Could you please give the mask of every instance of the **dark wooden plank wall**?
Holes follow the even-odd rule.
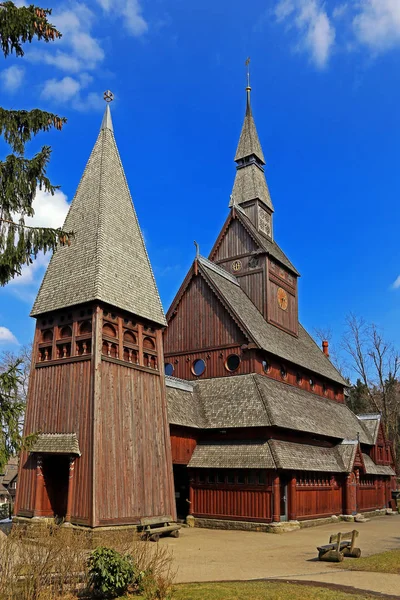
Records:
[[[29,402],[25,422],[25,435],[37,432],[67,433],[76,432],[79,442],[82,456],[76,459],[75,472],[75,491],[72,512],[73,516],[84,524],[89,522],[90,515],[91,475],[91,391],[91,360],[83,359],[73,363],[44,366],[32,370],[31,379],[30,397],[41,401]],[[28,458],[25,452],[21,458],[21,468],[18,487],[18,512],[27,514],[33,512],[36,475],[36,462],[34,457]]]
[[[295,291],[283,285],[282,283],[272,279],[269,279],[268,286],[268,317],[270,322],[289,332],[297,335],[298,331],[297,302]],[[278,291],[280,287],[286,291],[288,302],[287,310],[283,310],[278,303]]]
[[[194,516],[201,517],[263,521],[268,522],[272,520],[271,512],[272,500],[272,486],[266,486],[261,489],[260,488],[244,486],[233,489],[221,486],[215,487],[204,485],[200,487],[194,484],[192,488],[192,508]]]
[[[243,226],[237,219],[233,219],[222,237],[218,246],[210,256],[210,259],[217,263],[226,259],[231,259],[243,256],[252,252],[258,249],[258,246],[248,233]]]
[[[325,485],[307,486],[296,484],[296,496],[297,518],[302,519],[306,518],[308,519],[341,514],[343,511],[343,485],[341,481],[338,486]]]
[[[167,363],[173,364],[174,369],[173,376],[180,378],[189,380],[206,379],[212,377],[222,377],[255,372],[255,355],[251,352],[243,352],[239,346],[233,346],[232,347],[201,351],[187,352],[180,354],[168,354],[165,359]],[[226,358],[232,354],[240,355],[241,361],[239,368],[232,372],[226,369]],[[206,365],[206,368],[203,374],[198,377],[193,372],[193,362],[198,359],[203,359]]]
[[[190,283],[177,308],[177,314],[169,321],[169,326],[164,335],[164,351],[166,355],[183,351],[210,349],[222,346],[232,346],[243,344],[246,340],[243,334],[201,276],[196,276]]]
[[[302,368],[278,359],[274,356],[269,354],[259,352],[255,364],[255,372],[300,388],[311,393],[342,403],[344,402],[344,394],[343,387]],[[265,373],[263,361],[267,362],[269,366],[269,371]],[[281,370],[283,366],[287,373],[286,378],[282,377]],[[301,382],[298,383],[297,378],[298,374],[301,378]],[[314,386],[311,385],[310,380],[314,382]]]
[[[134,522],[139,517],[148,516],[175,515],[175,504],[169,446],[165,440],[166,416],[164,409],[163,381],[159,374],[153,374],[116,364],[102,357],[101,397],[98,418],[98,427],[95,439],[98,454],[101,458],[97,474],[97,487],[96,492],[99,524],[106,525],[115,522]]]

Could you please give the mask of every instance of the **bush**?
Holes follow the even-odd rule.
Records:
[[[134,582],[135,576],[135,570],[131,558],[123,555],[113,549],[104,547],[97,547],[89,558],[88,562],[89,574],[89,583],[95,595],[110,598],[114,598],[125,593],[130,585]]]

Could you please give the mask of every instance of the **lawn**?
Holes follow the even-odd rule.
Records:
[[[400,574],[400,549],[397,549],[381,553],[358,559],[346,559],[337,566],[341,569],[345,568],[351,570],[375,572]]]
[[[181,584],[176,586],[173,600],[372,600],[373,596],[362,594],[349,593],[313,586],[271,582],[258,582],[201,583],[203,584]],[[130,599],[138,598],[134,596]]]

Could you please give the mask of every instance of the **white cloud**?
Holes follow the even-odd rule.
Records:
[[[53,10],[51,21],[63,34],[61,39],[57,40],[57,50],[44,48],[32,48],[26,55],[30,62],[50,64],[65,72],[74,73],[96,69],[106,56],[99,40],[92,35],[92,28],[95,21],[95,15],[84,3],[70,2],[63,7]]]
[[[69,209],[69,205],[67,201],[67,196],[61,191],[57,189],[53,195],[43,190],[37,189],[35,198],[32,205],[35,213],[33,217],[29,217],[25,218],[25,223],[30,226],[57,228],[62,227]]]
[[[42,96],[47,99],[54,100],[60,103],[67,103],[77,95],[81,88],[81,84],[76,80],[69,76],[67,76],[60,80],[52,79],[46,81],[42,91]]]
[[[391,287],[393,288],[391,289],[399,289],[400,287],[400,274],[393,283]]]
[[[148,25],[142,14],[142,8],[138,0],[97,0],[98,4],[102,7],[105,12],[122,18],[125,27],[133,36],[138,37],[146,33],[148,29]]]
[[[5,89],[9,92],[13,92],[17,90],[21,86],[24,76],[24,69],[15,65],[12,66],[0,72],[0,78]]]
[[[335,7],[332,13],[333,18],[339,19],[340,18],[344,17],[349,10],[349,6],[346,2],[342,4]]]
[[[305,51],[309,53],[314,64],[319,68],[323,68],[327,65],[335,40],[335,29],[330,20],[321,0],[279,0],[275,7],[274,13],[278,22],[286,22],[289,28],[293,28],[297,30],[298,37],[297,50]]]
[[[47,80],[44,85],[42,92],[42,97],[59,104],[68,104],[73,108],[82,112],[90,110],[104,110],[104,103],[102,94],[94,92],[90,92],[86,96],[81,93],[92,81],[93,77],[83,72],[79,77],[80,80],[67,76],[60,80],[54,79]]]
[[[62,227],[69,209],[69,205],[67,201],[67,196],[59,190],[56,190],[53,196],[48,192],[37,189],[36,195],[32,205],[35,213],[33,217],[25,217],[25,224],[31,226],[57,228]],[[7,288],[12,290],[19,298],[31,303],[35,295],[33,290],[28,288],[37,288],[50,259],[50,253],[44,254],[41,252],[31,265],[24,265],[21,270],[21,275],[17,276],[8,283]]]
[[[7,344],[11,343],[12,344],[18,344],[18,341],[14,335],[7,327],[1,326],[0,327],[0,344]]]
[[[366,45],[376,52],[384,51],[392,48],[400,44],[400,0],[364,0],[359,6],[359,11],[353,20],[353,26],[354,32],[359,42]]]

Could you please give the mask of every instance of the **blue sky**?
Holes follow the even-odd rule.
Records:
[[[251,56],[252,109],[267,162],[266,174],[275,208],[275,238],[302,275],[299,292],[301,321],[308,329],[331,328],[336,344],[343,332],[346,314],[352,311],[384,328],[387,337],[396,343],[400,337],[400,108],[400,2],[396,0],[254,0],[250,3],[234,0],[168,0],[92,0],[73,2],[53,2],[52,22],[64,33],[63,40],[50,44],[32,44],[22,59],[9,58],[0,63],[1,105],[7,108],[43,108],[68,117],[64,131],[39,136],[27,149],[30,155],[42,144],[52,144],[53,152],[49,175],[62,190],[52,199],[38,193],[34,223],[61,225],[99,130],[104,105],[102,92],[109,87],[115,94],[112,110],[116,138],[165,309],[167,309],[194,257],[193,239],[198,241],[202,254],[207,255],[226,217],[235,173],[233,158],[244,115],[245,57]],[[42,257],[18,279],[0,291],[0,347],[16,350],[32,338],[34,324],[28,315],[48,258]],[[4,157],[8,148],[0,143],[0,155]]]

